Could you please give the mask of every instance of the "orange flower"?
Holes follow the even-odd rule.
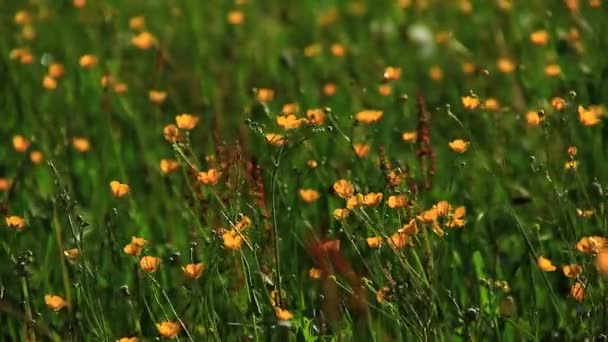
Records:
[[[500,72],[505,73],[510,73],[514,71],[516,66],[515,65],[513,61],[507,58],[499,58],[497,62],[497,66]]]
[[[235,230],[230,230],[223,234],[222,237],[224,245],[227,249],[235,251],[240,249],[244,241],[240,234]]]
[[[157,44],[157,40],[155,36],[148,32],[144,31],[132,37],[131,42],[134,46],[142,50],[147,50],[151,48],[153,46]]]
[[[489,98],[485,100],[484,105],[485,110],[493,112],[496,112],[500,110],[500,104],[497,99],[491,98]]]
[[[307,203],[313,203],[318,200],[320,196],[318,191],[317,191],[313,189],[300,189],[299,192],[301,199]]]
[[[122,82],[117,82],[119,83],[115,83],[113,89],[115,93],[119,94],[126,93],[128,90],[128,86],[127,84]]]
[[[31,144],[29,140],[21,135],[14,135],[12,141],[14,149],[18,152],[25,152],[29,148]]]
[[[158,90],[150,90],[148,94],[149,100],[152,104],[159,105],[163,103],[166,99],[167,95],[167,92]]]
[[[305,124],[309,121],[306,119],[298,119],[295,115],[291,114],[287,115],[281,116],[277,116],[277,124],[283,128],[283,129],[288,130],[295,129],[299,127],[303,124]]]
[[[74,7],[80,9],[84,8],[86,5],[86,0],[73,0],[73,2],[72,2]]]
[[[564,99],[560,97],[553,97],[551,100],[551,106],[556,110],[560,111],[564,109],[566,105],[566,103]]]
[[[548,42],[549,38],[549,34],[544,30],[538,30],[533,32],[532,32],[529,37],[531,42],[536,45],[543,46],[545,46]]]
[[[8,227],[17,231],[22,231],[25,226],[25,219],[19,216],[12,215],[14,216],[9,216],[5,218],[5,222]]]
[[[473,110],[474,109],[478,107],[480,103],[480,101],[478,98],[470,96],[463,96],[462,98],[461,96],[461,101],[465,109]]]
[[[338,89],[338,86],[334,83],[330,82],[325,84],[324,85],[322,91],[325,96],[329,97],[334,96]]]
[[[561,68],[558,64],[552,63],[554,64],[549,64],[545,66],[545,75],[551,77],[555,77],[561,75],[562,71],[561,72]]]
[[[317,161],[312,159],[311,159],[309,160],[308,160],[306,164],[309,168],[313,169],[317,167],[318,165]]]
[[[380,84],[378,87],[378,93],[382,96],[386,97],[391,95],[393,90],[390,84]]]
[[[587,253],[598,253],[598,251],[608,248],[608,239],[604,237],[596,236],[587,236],[582,238],[577,242],[576,247],[580,252]]]
[[[390,236],[389,240],[388,241],[391,246],[396,249],[401,249],[407,246],[409,240],[409,236],[407,234],[398,232]]]
[[[177,126],[181,129],[187,130],[191,130],[196,127],[200,119],[196,116],[191,114],[180,114],[175,117],[176,122]]]
[[[274,308],[276,316],[279,321],[286,321],[291,320],[294,316],[292,313],[287,310],[283,309],[280,308],[280,307],[276,307]]]
[[[130,186],[127,184],[121,183],[118,181],[114,180],[110,182],[110,186],[112,194],[116,197],[122,197],[126,195],[130,192]]]
[[[592,126],[597,124],[601,121],[600,120],[599,116],[596,111],[586,109],[582,106],[579,105],[578,107],[579,121],[585,126]]]
[[[20,10],[15,13],[14,20],[15,24],[20,25],[25,25],[30,23],[32,18],[29,12],[28,12],[24,10]]]
[[[271,145],[278,147],[282,146],[285,144],[286,138],[284,135],[272,133],[268,133],[270,134],[265,134],[265,138],[267,142]]]
[[[548,258],[543,257],[545,256],[540,256],[538,259],[537,263],[539,268],[540,269],[545,272],[552,272],[556,270],[557,269]]]
[[[333,211],[333,216],[336,220],[340,221],[345,219],[349,216],[350,212],[351,211],[345,208],[338,208]]]
[[[319,108],[315,108],[317,109],[311,109],[307,110],[306,115],[309,122],[313,125],[320,125],[324,124],[326,115],[324,110]]]
[[[64,73],[64,68],[62,64],[58,63],[51,63],[48,68],[47,71],[48,76],[53,77],[51,78],[57,79],[62,77]]]
[[[576,170],[578,166],[579,162],[575,160],[569,160],[571,161],[566,161],[564,165],[564,169],[569,170]]]
[[[466,222],[463,218],[465,217],[466,213],[466,208],[463,206],[461,206],[457,208],[452,212],[448,213],[448,220],[446,224],[447,227],[452,228],[456,228],[463,227],[466,223]]]
[[[462,70],[465,75],[470,75],[474,73],[476,69],[476,67],[474,63],[468,62],[464,62],[462,65]]]
[[[80,56],[79,63],[82,68],[88,69],[92,68],[96,66],[98,62],[97,57],[91,54],[85,54],[85,55]]]
[[[603,275],[608,275],[608,250],[604,249],[598,252],[596,256],[595,265],[599,273]]]
[[[443,71],[441,67],[439,66],[433,66],[429,69],[428,73],[430,78],[434,81],[441,81],[443,78]]]
[[[366,206],[370,206],[374,207],[380,204],[382,200],[384,194],[380,193],[369,193],[363,196],[362,204]]]
[[[72,145],[77,151],[82,153],[87,152],[90,148],[90,143],[88,139],[83,137],[74,137],[72,140]]]
[[[160,323],[156,323],[156,327],[158,331],[161,336],[167,338],[172,339],[177,337],[181,329],[181,325],[177,322],[169,321],[164,321]]]
[[[197,179],[204,184],[209,185],[216,185],[218,182],[222,174],[221,172],[214,168],[212,168],[207,171],[198,172]]]
[[[323,49],[323,45],[316,43],[309,45],[305,47],[303,52],[304,56],[309,57],[313,57],[318,56],[322,53]]]
[[[172,143],[176,141],[180,138],[180,134],[179,130],[177,126],[173,124],[168,124],[170,125],[166,125],[163,129],[163,133],[165,140]]]
[[[413,143],[416,142],[417,134],[415,131],[411,131],[409,132],[404,132],[402,135],[402,140],[409,143]]]
[[[173,159],[162,159],[160,162],[160,169],[163,174],[168,174],[173,172],[177,170],[180,166],[179,162],[177,160]]]
[[[374,248],[378,248],[383,242],[383,241],[382,237],[376,236],[374,237],[368,237],[366,240],[367,243],[369,247]]]
[[[148,241],[141,237],[137,237],[133,236],[131,239],[131,243],[127,244],[123,249],[123,251],[127,254],[134,256],[138,256],[141,252],[147,243],[147,242]]]
[[[403,195],[392,195],[388,197],[387,204],[390,208],[397,209],[404,208],[407,204],[407,198]]]
[[[402,233],[410,236],[414,235],[418,233],[418,227],[416,221],[416,219],[411,219],[408,223],[403,225],[397,232]]]
[[[528,111],[526,114],[526,120],[529,126],[537,126],[542,122],[544,121],[544,117],[541,117],[537,111]]]
[[[348,210],[352,210],[356,208],[361,205],[362,205],[364,196],[361,194],[357,194],[347,199],[346,204],[346,206]]]
[[[117,340],[117,342],[137,342],[139,341],[137,337],[122,337]]]
[[[594,210],[593,209],[589,210],[584,210],[577,208],[576,211],[578,217],[587,218],[593,216],[594,212]]]
[[[579,302],[583,302],[585,295],[585,287],[582,283],[578,282],[576,282],[571,286],[570,291],[570,296],[574,299]]]
[[[78,258],[80,254],[80,253],[79,249],[75,248],[71,248],[73,249],[65,249],[63,253],[65,257],[71,260],[74,260]]]
[[[563,273],[566,277],[572,278],[576,277],[582,273],[582,266],[577,264],[572,264],[568,265],[564,265],[562,269]]]
[[[340,251],[340,247],[341,245],[340,240],[334,239],[336,240],[329,240],[325,241],[321,244],[321,248],[323,252],[338,252]]]
[[[151,273],[156,272],[158,268],[160,265],[161,259],[157,257],[151,256],[145,256],[141,258],[139,263],[140,267],[143,271],[147,273]]]
[[[57,88],[57,82],[55,79],[48,75],[45,75],[42,82],[42,86],[46,89],[49,90],[53,90]]]
[[[129,27],[133,30],[137,31],[142,30],[145,28],[145,18],[142,16],[134,16],[129,19]]]
[[[309,269],[309,277],[316,280],[316,279],[320,279],[323,273],[323,272],[321,269],[315,268],[314,267]]]
[[[359,158],[362,158],[368,156],[370,152],[370,146],[367,144],[355,144],[354,143],[353,148],[356,154]]]
[[[471,144],[467,141],[461,139],[457,139],[450,142],[449,143],[449,147],[454,151],[458,153],[463,153],[467,151],[468,145]]]
[[[365,124],[369,124],[374,123],[380,120],[383,116],[383,111],[375,110],[364,110],[359,112],[358,112],[355,117],[358,122]]]
[[[402,68],[392,67],[390,66],[385,68],[383,75],[384,79],[392,81],[397,80],[401,77],[402,72]]]
[[[256,97],[259,101],[263,103],[267,103],[273,100],[275,93],[274,95],[274,90],[267,88],[259,88],[256,93]]]
[[[378,303],[381,303],[385,301],[390,291],[390,288],[388,287],[383,287],[379,289],[376,294],[376,299]]]
[[[193,263],[183,266],[182,269],[183,271],[186,276],[193,279],[199,279],[205,267],[203,263]]]
[[[4,192],[9,191],[11,186],[11,182],[9,179],[0,177],[0,192]]]
[[[39,164],[43,162],[44,160],[44,156],[42,152],[37,150],[30,152],[30,160],[35,164]]]
[[[578,151],[576,146],[569,146],[567,150],[567,152],[570,158],[572,158],[576,156]]]
[[[245,16],[243,12],[238,10],[234,10],[227,13],[227,21],[232,25],[240,25],[244,22],[245,18]]]
[[[61,297],[56,295],[50,294],[48,294],[44,296],[45,304],[52,310],[56,312],[61,310],[62,309],[67,306],[67,302]]]
[[[344,45],[338,43],[334,43],[333,45],[332,43],[330,50],[333,56],[340,58],[340,57],[344,57],[346,54],[346,49]]]
[[[344,199],[350,198],[354,193],[354,188],[352,184],[347,180],[343,179],[340,179],[333,184],[333,188],[336,194],[340,197]]]

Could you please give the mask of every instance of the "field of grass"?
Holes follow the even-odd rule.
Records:
[[[608,127],[604,122],[608,90],[608,4],[601,0],[510,1],[506,0],[364,0],[288,1],[266,0],[206,1],[183,0],[9,0],[0,2],[0,332],[3,341],[143,341],[174,338],[183,341],[531,341],[608,341]]]

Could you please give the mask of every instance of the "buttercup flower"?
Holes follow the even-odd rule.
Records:
[[[57,295],[49,294],[48,294],[44,296],[45,304],[52,310],[56,312],[61,310],[62,309],[67,306],[67,302],[61,297]]]
[[[169,321],[164,321],[160,323],[156,323],[156,327],[158,331],[161,336],[166,338],[173,339],[177,337],[181,329],[181,325],[177,322]]]
[[[45,75],[43,78],[42,85],[45,89],[49,90],[53,90],[57,88],[57,81],[53,78],[48,75]]]
[[[575,160],[568,160],[570,161],[566,161],[564,165],[564,169],[569,170],[576,170],[578,167],[579,162]]]
[[[309,269],[309,277],[313,279],[320,279],[323,273],[321,269],[315,268],[314,267]]]
[[[346,54],[346,48],[344,45],[337,43],[335,43],[331,45],[330,50],[333,56],[340,58],[340,57],[344,57]]]
[[[470,62],[464,62],[462,65],[462,72],[466,75],[470,75],[474,73],[476,69],[476,67],[474,63]]]
[[[380,84],[378,87],[378,93],[382,96],[386,97],[391,95],[393,91],[393,90],[390,84],[386,84],[386,83],[384,84]]]
[[[142,16],[134,16],[129,19],[129,28],[135,31],[143,30],[145,27],[145,18]]]
[[[563,98],[559,97],[553,97],[551,100],[551,106],[556,110],[560,111],[564,109],[566,105],[566,101]]]
[[[318,165],[317,161],[315,160],[311,159],[307,161],[306,164],[309,168],[313,169],[317,167]]]
[[[467,109],[471,110],[476,108],[479,106],[480,102],[480,100],[476,97],[468,96],[464,96],[460,98],[464,108]]]
[[[10,190],[11,186],[11,182],[10,180],[6,178],[0,177],[0,192],[5,192]]]
[[[390,291],[390,288],[386,286],[381,288],[376,292],[376,301],[379,303],[381,303],[385,301]]]
[[[577,264],[572,264],[568,265],[564,265],[562,269],[563,273],[566,277],[573,278],[575,278],[582,273],[582,266]]]
[[[265,138],[267,142],[271,145],[279,147],[284,145],[284,144],[286,140],[285,136],[280,134],[268,133],[270,134],[265,134]]]
[[[51,63],[48,68],[47,71],[47,75],[55,79],[61,78],[63,76],[64,72],[64,68],[62,64],[58,63]]]
[[[369,247],[373,248],[377,248],[382,244],[383,240],[381,237],[377,236],[373,237],[368,237],[366,240],[367,243]]]
[[[148,32],[144,31],[134,36],[131,40],[131,44],[138,48],[142,50],[147,50],[151,48],[153,46],[157,44],[157,41],[155,36]]]
[[[384,195],[381,193],[369,193],[363,196],[362,204],[366,206],[376,206],[380,204]]]
[[[544,257],[545,256],[540,256],[538,259],[537,263],[539,268],[540,269],[545,272],[552,272],[556,270],[557,269],[550,260]]]
[[[365,110],[358,112],[355,117],[358,122],[365,124],[369,124],[377,122],[383,117],[383,111],[375,110]]]
[[[307,203],[313,203],[318,200],[319,196],[320,198],[319,192],[313,189],[300,189],[299,192],[301,199]]]
[[[354,193],[354,188],[352,184],[347,180],[343,179],[340,179],[333,184],[333,189],[338,196],[344,199],[350,198]]]
[[[387,204],[390,208],[397,209],[405,207],[407,204],[407,198],[403,195],[390,195],[387,200]]]
[[[177,126],[172,124],[168,124],[170,125],[166,125],[163,129],[163,133],[165,140],[172,143],[176,141],[180,138],[180,134],[179,130]]]
[[[497,62],[497,66],[499,71],[503,73],[510,73],[514,71],[516,67],[512,60],[511,60],[507,58],[499,58]]]
[[[431,80],[435,81],[439,81],[443,79],[443,71],[441,67],[439,66],[433,66],[429,69],[428,73]]]
[[[555,77],[561,75],[562,71],[561,72],[561,67],[557,64],[549,64],[545,66],[545,75],[551,77]]]
[[[97,62],[97,57],[91,54],[86,54],[82,56],[81,56],[79,60],[79,63],[81,67],[85,69],[89,69],[94,67],[97,65],[98,61]]]
[[[5,218],[5,222],[8,227],[17,231],[22,231],[25,226],[25,219],[19,216],[12,215],[14,216],[8,216]]]
[[[538,30],[533,32],[532,32],[529,37],[531,42],[536,45],[543,46],[545,46],[548,42],[549,38],[549,34],[544,30]]]
[[[197,178],[201,183],[208,185],[216,185],[218,182],[222,174],[221,172],[214,168],[212,168],[207,171],[203,171],[198,173]]]
[[[592,110],[586,109],[582,106],[578,106],[579,121],[585,126],[592,126],[598,124],[601,120],[600,121],[600,116],[597,112]]]
[[[401,77],[402,72],[402,68],[392,67],[390,66],[385,68],[383,75],[384,79],[392,81],[397,80]]]
[[[199,119],[197,116],[190,114],[180,114],[175,117],[176,123],[178,128],[186,130],[191,130],[197,126]]]
[[[600,274],[604,275],[608,275],[608,250],[604,249],[598,252],[595,258],[595,264],[596,268]]]
[[[578,282],[576,282],[571,286],[570,291],[570,296],[574,299],[579,302],[583,302],[585,295],[585,287],[582,283]]]
[[[30,160],[35,164],[39,164],[43,162],[44,160],[44,156],[42,152],[37,150],[30,152]]]
[[[117,342],[137,342],[139,341],[137,337],[123,337],[119,339],[118,338]]]
[[[309,122],[313,125],[320,125],[324,124],[326,115],[324,110],[319,108],[315,108],[317,109],[311,109],[307,110],[306,115]]]
[[[543,120],[544,122],[544,117],[541,117],[537,111],[528,111],[526,114],[526,120],[529,126],[538,126]]]
[[[367,144],[354,144],[353,147],[354,150],[356,155],[360,158],[362,158],[368,156],[370,152],[370,146]]]
[[[227,249],[235,251],[240,249],[244,241],[240,234],[235,230],[231,230],[226,232],[222,235],[222,237],[224,245]]]
[[[160,162],[160,169],[163,174],[168,174],[173,172],[179,169],[180,165],[178,161],[174,159],[162,159]]]
[[[131,242],[124,247],[123,250],[125,253],[134,256],[138,256],[141,252],[147,243],[145,239],[141,237],[137,237],[134,236],[131,238]]]
[[[74,137],[72,140],[72,145],[76,151],[83,153],[86,152],[90,149],[90,143],[88,139],[83,137]]]
[[[161,261],[160,258],[152,256],[145,256],[141,258],[139,264],[143,272],[150,273],[156,272],[159,266]]]
[[[401,249],[407,246],[409,241],[409,237],[408,235],[404,233],[396,232],[389,237],[388,242],[393,248],[397,249]]]
[[[199,279],[205,267],[203,263],[192,263],[186,265],[182,267],[182,270],[187,277],[194,279]]]
[[[334,83],[330,82],[325,84],[324,85],[322,91],[325,96],[329,97],[334,96],[338,89],[338,86]]]
[[[279,321],[286,321],[291,320],[294,316],[292,313],[287,310],[283,309],[279,307],[276,307],[274,308],[276,316]]]
[[[25,152],[29,148],[31,144],[29,140],[21,135],[14,135],[12,141],[14,149],[18,152]]]
[[[126,83],[120,82],[116,82],[113,87],[113,91],[118,94],[126,93],[128,90],[128,86]]]
[[[263,103],[267,103],[273,100],[274,96],[274,90],[267,88],[259,88],[256,93],[256,97],[259,101]]]
[[[287,103],[283,105],[281,112],[284,115],[297,114],[299,111],[299,107],[297,103]]]
[[[78,258],[80,254],[80,251],[76,248],[71,248],[73,249],[68,249],[64,250],[63,254],[67,259],[74,260]]]
[[[457,139],[450,142],[449,143],[449,147],[454,151],[458,153],[463,153],[467,151],[468,145],[471,144],[467,141],[461,139]]]
[[[577,242],[576,247],[580,252],[587,253],[593,253],[593,254],[597,253],[601,250],[608,248],[608,239],[604,237],[596,236],[587,236],[582,238]]]
[[[416,131],[412,131],[410,132],[404,132],[402,135],[402,140],[409,143],[413,143],[416,142],[417,135]]]
[[[338,208],[333,211],[333,216],[336,220],[340,221],[346,219],[350,213],[350,212],[348,209],[344,208]]]
[[[168,94],[164,91],[156,90],[150,90],[148,94],[149,101],[153,104],[158,105],[162,104],[166,99],[167,95]]]
[[[306,119],[297,118],[295,115],[291,114],[287,115],[285,115],[277,116],[277,124],[283,128],[284,129],[288,130],[295,129],[308,122],[308,120]]]
[[[240,25],[244,22],[245,18],[245,16],[243,12],[238,10],[234,10],[227,13],[227,20],[230,24],[235,25]]]
[[[497,99],[491,98],[489,98],[484,101],[484,106],[483,106],[485,110],[493,112],[496,112],[500,110],[500,104]]]
[[[130,186],[127,184],[121,183],[118,181],[114,180],[110,182],[110,186],[112,194],[116,197],[122,197],[126,195],[130,192]]]

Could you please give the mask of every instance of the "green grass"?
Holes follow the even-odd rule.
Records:
[[[514,1],[509,9],[504,1],[193,1],[93,0],[78,9],[69,0],[3,1],[0,13],[0,216],[25,218],[23,230],[0,222],[0,323],[4,340],[113,341],[126,336],[148,341],[160,336],[156,324],[166,320],[177,323],[180,341],[234,340],[495,341],[605,339],[608,332],[608,289],[602,269],[602,245],[585,254],[575,246],[585,236],[608,236],[608,167],[608,129],[599,113],[597,125],[583,125],[578,108],[602,110],[608,99],[607,4],[597,1]],[[383,193],[378,206],[361,204],[344,220],[337,220],[332,212],[347,205],[332,187],[340,178],[352,182],[356,194]],[[306,118],[307,109],[322,109],[326,119],[319,126],[304,122],[292,131],[278,126],[277,119],[288,102],[298,104],[297,118]],[[134,47],[129,20],[136,15],[145,17],[145,30],[156,38],[149,50]],[[191,113],[200,120],[192,130],[181,130],[179,139],[167,142],[162,131],[182,113]],[[42,85],[50,63],[59,63],[66,69],[52,90]],[[369,125],[356,121],[356,114],[363,110],[382,110],[382,119]],[[404,247],[390,242],[401,227],[415,221],[417,232],[408,231]],[[138,257],[123,252],[134,236],[148,240]],[[187,278],[181,267],[192,262],[205,264],[200,279]],[[146,274],[139,265],[142,256],[160,257],[158,270]],[[196,175],[213,168],[222,172],[217,184],[203,184]],[[450,202],[449,214],[425,221],[439,201]],[[464,228],[449,228],[456,207],[465,206]],[[114,197],[109,184],[115,179],[130,186],[127,196]],[[59,295],[67,305],[55,312],[44,301],[47,294]],[[160,159],[176,159],[181,166],[167,175],[160,171]],[[387,198],[401,193],[409,200],[404,208],[389,208]],[[401,67],[403,75],[394,81],[382,79],[386,66]],[[159,106],[149,101],[149,90],[166,91],[167,99]],[[78,65],[83,54],[95,54],[99,63],[90,69]],[[530,33],[544,29],[549,37],[545,45],[533,44]],[[73,147],[73,137],[87,138],[91,149],[81,153]],[[320,197],[309,204],[301,198],[300,189],[315,189]],[[540,255],[550,259],[557,269],[546,273],[537,266]],[[464,153],[453,152],[448,144],[457,138],[469,142]],[[224,244],[227,231],[244,243],[234,251]],[[567,278],[562,265],[581,264],[582,273]],[[268,144],[265,134],[284,134],[284,146]],[[241,11],[245,21],[235,25],[228,21],[230,11]],[[481,100],[474,110],[463,107],[464,95]],[[498,60],[505,57],[514,64],[511,72],[500,71]],[[368,144],[369,155],[358,157],[352,144]],[[545,66],[556,63],[562,69],[557,76],[546,76]],[[584,298],[574,299],[571,291],[576,283],[584,285]],[[273,100],[263,102],[258,98],[263,88],[274,90]],[[13,138],[20,135],[31,144],[19,152]],[[418,132],[417,143],[403,141],[403,132]],[[233,226],[247,216],[252,225],[239,231]],[[378,249],[367,245],[369,236],[384,240]],[[294,315],[290,320],[279,320],[278,307]],[[564,109],[551,106],[554,96],[564,99]],[[501,104],[495,111],[484,104],[491,97]],[[68,259],[63,251],[77,247],[80,254]],[[338,88],[332,96],[323,91],[329,82]],[[539,114],[539,125],[529,123],[530,112]],[[378,87],[388,84],[392,93],[381,95]],[[317,280],[310,276],[311,267],[322,271]],[[127,84],[126,92],[116,92],[115,84]],[[571,159],[579,163],[573,170],[564,167]],[[475,69],[465,73],[464,63],[474,63]],[[112,78],[104,88],[101,81],[105,74]],[[577,147],[576,155],[568,156],[569,146]],[[593,210],[587,218],[577,210]]]

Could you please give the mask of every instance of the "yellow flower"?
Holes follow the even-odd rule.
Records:
[[[279,321],[286,321],[291,320],[294,316],[292,313],[287,310],[283,309],[280,308],[280,307],[276,307],[274,308],[276,316]]]
[[[42,86],[46,89],[49,90],[53,90],[57,88],[57,82],[55,79],[48,75],[45,75],[42,82]]]
[[[346,207],[348,210],[352,210],[356,208],[362,204],[363,200],[363,195],[361,194],[356,194],[356,195],[349,197],[346,202]]]
[[[387,204],[390,208],[397,209],[405,207],[407,204],[407,198],[403,195],[392,195],[388,197]]]
[[[182,269],[183,271],[186,276],[193,279],[199,279],[205,267],[203,263],[193,263],[183,266]]]
[[[63,76],[64,72],[64,68],[62,64],[58,63],[51,63],[48,68],[47,71],[47,75],[55,79],[61,78]]]
[[[551,100],[551,106],[556,110],[560,111],[564,109],[566,105],[566,103],[564,99],[560,97],[553,97]]]
[[[334,96],[338,89],[338,87],[335,83],[331,82],[324,84],[322,91],[325,96],[329,97]]]
[[[216,185],[218,182],[222,174],[221,172],[214,168],[212,168],[207,171],[202,171],[198,173],[197,178],[198,180],[204,184],[209,185]]]
[[[88,69],[92,68],[96,66],[98,62],[97,57],[91,54],[85,54],[85,55],[80,56],[79,63],[82,68]]]
[[[22,231],[25,226],[25,219],[19,216],[12,215],[14,216],[9,216],[5,218],[5,222],[8,227],[17,231]]]
[[[526,120],[529,126],[537,126],[542,122],[544,121],[544,117],[541,117],[537,111],[528,111],[526,114]]]
[[[363,196],[362,204],[366,206],[376,206],[380,204],[384,195],[381,193],[369,193]]]
[[[177,322],[169,321],[164,321],[160,323],[156,323],[156,327],[158,331],[161,336],[167,338],[172,339],[177,337],[181,329],[181,325]]]
[[[458,228],[463,227],[466,223],[466,222],[463,218],[465,217],[466,213],[466,208],[463,206],[461,206],[457,208],[452,212],[448,213],[448,220],[446,224],[447,227],[452,228]]]
[[[582,283],[578,282],[577,282],[571,286],[570,291],[570,296],[574,299],[579,302],[583,302],[585,295],[585,287]]]
[[[258,88],[256,92],[256,97],[259,101],[263,103],[267,103],[273,100],[274,96],[274,90],[267,88]]]
[[[358,112],[355,117],[358,122],[365,124],[369,124],[374,123],[380,120],[383,116],[383,111],[375,110],[364,110],[359,112]]]
[[[557,269],[548,258],[543,257],[545,256],[540,256],[538,259],[537,263],[539,268],[540,269],[545,272],[552,272],[556,270]]]
[[[148,94],[149,100],[152,104],[159,105],[163,103],[166,100],[167,94],[165,91],[155,90],[150,90]]]
[[[52,310],[56,312],[61,310],[62,309],[67,306],[67,302],[61,297],[57,295],[49,294],[48,294],[44,296],[45,304]]]
[[[24,10],[20,10],[15,13],[14,20],[15,24],[20,25],[24,25],[30,23],[32,18],[29,12],[28,12]]]
[[[44,160],[44,156],[42,152],[37,150],[30,152],[30,160],[35,164],[39,164],[43,162]]]
[[[80,252],[77,248],[74,248],[70,249],[65,249],[63,253],[65,257],[71,260],[74,260],[78,258],[80,254]]]
[[[543,46],[545,46],[548,42],[549,38],[549,34],[544,30],[538,30],[533,32],[532,32],[529,37],[531,42],[536,45]]]
[[[306,115],[309,122],[313,125],[320,125],[324,124],[326,115],[324,110],[319,108],[315,108],[317,109],[311,109],[307,110]]]
[[[344,199],[350,198],[354,193],[354,188],[352,184],[347,180],[343,179],[340,179],[333,184],[333,188],[336,194],[340,197]]]
[[[297,103],[287,103],[283,105],[281,112],[284,115],[297,114],[299,111],[299,107]]]
[[[567,170],[576,170],[578,166],[579,162],[575,160],[570,160],[565,162],[564,167]]]
[[[0,192],[6,192],[10,190],[11,186],[11,182],[10,180],[6,178],[0,177]]]
[[[72,2],[74,7],[80,9],[84,8],[86,5],[86,0],[73,0]]]
[[[353,148],[356,154],[359,158],[362,158],[368,156],[370,151],[370,146],[367,144],[355,144],[354,143]]]
[[[177,170],[180,166],[179,162],[177,160],[173,159],[162,159],[160,162],[160,169],[163,174],[168,174],[173,172]]]
[[[346,49],[344,45],[338,43],[334,43],[333,45],[332,43],[330,50],[333,56],[340,58],[340,57],[344,57],[346,54]]]
[[[321,269],[315,268],[314,267],[309,269],[309,277],[313,279],[320,279],[323,273]]]
[[[114,180],[110,182],[110,186],[112,194],[116,197],[122,197],[126,195],[130,192],[130,186],[127,184],[121,183],[118,181]]]
[[[187,130],[191,130],[196,127],[200,119],[196,116],[191,114],[180,114],[175,117],[176,122],[177,126],[181,129]]]
[[[313,203],[318,200],[320,196],[318,191],[317,191],[313,189],[300,189],[299,192],[301,198],[307,203]]]
[[[114,92],[118,94],[126,93],[128,90],[128,86],[127,84],[122,82],[117,82],[119,83],[115,83],[113,87]]]
[[[157,257],[151,256],[145,256],[141,258],[139,263],[140,267],[144,272],[148,273],[152,273],[156,271],[160,265],[161,260]]]
[[[589,7],[593,8],[597,8],[601,7],[602,1],[600,0],[589,0],[588,5],[589,3]]]
[[[388,242],[393,248],[397,249],[401,249],[407,246],[409,241],[409,237],[407,234],[399,232],[395,232],[397,233],[392,234],[388,240]]]
[[[511,60],[507,58],[499,58],[497,62],[497,66],[500,72],[505,73],[510,73],[514,71],[516,66],[515,67],[515,63]]]
[[[416,142],[417,137],[417,133],[415,131],[412,131],[408,132],[404,132],[402,135],[402,140],[409,143],[413,143]]]
[[[123,338],[119,338],[116,342],[137,342],[139,341],[137,337],[121,337]]]
[[[237,231],[241,231],[246,229],[251,226],[252,222],[250,218],[248,216],[242,215],[242,216],[238,222],[234,225],[234,227]]]
[[[599,116],[596,111],[586,109],[582,106],[579,105],[578,107],[579,121],[585,126],[592,126],[597,124],[601,121],[600,120]]]
[[[428,73],[430,78],[434,81],[441,81],[443,78],[443,71],[441,67],[439,66],[433,66],[429,69]]]
[[[470,62],[464,62],[462,65],[462,70],[465,75],[470,75],[474,73],[476,69],[476,67],[474,63]]]
[[[584,210],[577,208],[576,211],[578,217],[587,218],[593,216],[594,212],[594,210],[593,209],[589,210]]]
[[[608,250],[604,249],[598,252],[596,256],[595,265],[599,273],[603,275],[608,275]]]
[[[381,303],[385,301],[388,294],[389,294],[390,290],[390,288],[385,286],[379,289],[376,294],[376,299],[378,303]]]
[[[484,105],[485,110],[493,112],[496,112],[500,110],[500,104],[497,99],[491,98],[489,98],[485,100]]]
[[[561,67],[557,64],[549,64],[545,66],[545,75],[551,77],[555,77],[561,75]]]
[[[383,241],[382,237],[376,236],[374,237],[368,237],[366,240],[367,243],[369,247],[374,248],[378,248],[383,242]]]
[[[270,133],[269,134],[265,134],[265,138],[268,143],[274,146],[278,147],[283,146],[286,140],[285,136],[280,134]]]
[[[333,211],[333,216],[336,220],[340,221],[345,219],[349,216],[350,212],[351,211],[345,208],[338,208]]]
[[[142,30],[145,28],[145,18],[142,16],[134,16],[129,19],[129,25],[130,29],[137,31]]]
[[[470,96],[464,96],[460,98],[464,108],[467,109],[471,110],[476,108],[479,106],[480,102],[480,101],[478,98]]]
[[[322,45],[318,43],[314,43],[309,45],[305,47],[303,52],[304,56],[309,57],[314,57],[318,56],[322,53],[323,49]]]
[[[225,247],[230,250],[234,250],[235,251],[240,249],[244,241],[240,234],[235,230],[231,230],[226,232],[222,235],[223,242]]]
[[[240,25],[244,22],[245,18],[245,16],[243,12],[238,10],[234,10],[227,13],[227,21],[232,25]]]
[[[391,95],[393,90],[391,85],[389,84],[380,84],[378,87],[378,93],[382,96],[386,97]]]
[[[309,160],[308,160],[306,164],[309,168],[313,169],[317,167],[318,165],[317,161],[312,159],[311,159]]]
[[[155,36],[152,34],[148,32],[144,31],[132,37],[131,42],[134,46],[142,50],[147,50],[151,48],[153,46],[157,44],[157,40]]]
[[[587,236],[582,238],[577,242],[576,247],[580,252],[587,253],[596,253],[601,250],[608,248],[608,239],[604,237],[596,236]]]
[[[400,233],[406,234],[406,235],[410,236],[414,235],[418,233],[418,227],[416,222],[416,218],[412,219],[407,223],[402,226],[398,231]]]
[[[14,135],[12,141],[14,149],[18,152],[25,152],[29,148],[31,144],[29,140],[21,135]]]
[[[87,152],[90,148],[90,143],[88,139],[83,137],[74,137],[72,140],[72,145],[77,151],[82,153]]]
[[[308,122],[308,120],[306,119],[298,119],[295,115],[291,114],[287,115],[281,116],[277,116],[277,124],[283,128],[284,129],[288,130],[295,129]]]
[[[386,177],[388,181],[391,185],[396,186],[402,183],[404,176],[402,172],[395,170],[390,170]]]
[[[389,66],[385,68],[383,75],[384,79],[392,81],[397,80],[401,77],[402,72],[401,68]]]
[[[582,273],[582,266],[577,264],[572,264],[568,265],[564,265],[562,269],[563,272],[565,276],[571,278],[575,278]]]
[[[123,249],[123,251],[127,254],[134,256],[138,256],[141,252],[142,250],[143,249],[138,246],[134,244],[130,243],[129,242]]]
[[[468,145],[471,144],[467,141],[461,139],[457,139],[450,142],[449,143],[449,147],[454,151],[458,153],[463,153],[467,151]]]
[[[176,141],[180,138],[180,134],[179,130],[177,126],[173,124],[167,124],[163,129],[163,133],[165,140],[172,143]]]

